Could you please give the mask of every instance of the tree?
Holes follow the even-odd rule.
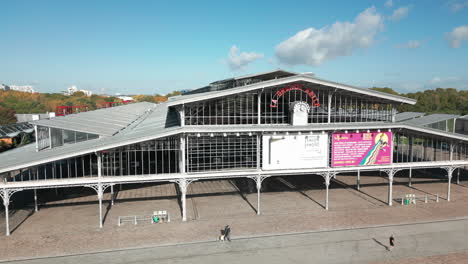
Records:
[[[16,123],[17,120],[15,115],[15,111],[11,109],[0,106],[0,125],[10,124],[12,123]]]

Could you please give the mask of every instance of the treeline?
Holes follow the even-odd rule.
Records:
[[[71,96],[66,96],[62,94],[38,93],[34,94],[15,91],[6,91],[0,90],[0,125],[12,123],[16,123],[15,113],[37,113],[54,112],[57,106],[64,105],[86,105],[91,110],[98,108],[98,106],[108,102],[122,102],[118,97],[108,96],[93,95],[89,97],[85,96],[82,92],[77,92]],[[457,114],[464,115],[468,114],[468,91],[461,91],[451,88],[439,88],[432,90],[426,90],[414,93],[399,93],[388,87],[383,88],[375,87],[370,89],[414,99],[418,100],[415,105],[409,105],[403,104],[398,107],[399,112],[411,111],[414,112],[437,113]],[[175,91],[166,95],[136,95],[132,96],[136,102],[151,102],[158,103],[167,101],[169,97],[182,94],[178,91]]]
[[[16,91],[8,91],[0,90],[0,125],[8,124],[16,122],[15,114],[32,113],[38,113],[55,112],[57,106],[65,105],[68,106],[86,105],[90,111],[96,109],[107,102],[122,102],[122,100],[116,97],[110,96],[93,95],[89,97],[82,92],[77,92],[70,96],[56,93],[28,93]],[[181,93],[176,91],[165,95],[138,95],[132,96],[136,102],[140,102],[144,101],[158,103],[166,101],[168,97],[178,95]]]
[[[418,100],[415,105],[410,105],[404,104],[398,107],[398,112],[404,112],[409,111],[414,112],[437,113],[455,114],[464,115],[468,114],[468,91],[462,90],[459,91],[453,88],[439,88],[432,90],[426,90],[413,93],[399,93],[390,88],[378,88],[374,87],[373,89],[379,91],[410,98]]]

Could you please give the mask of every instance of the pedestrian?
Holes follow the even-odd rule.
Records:
[[[230,232],[231,230],[229,226],[230,225],[226,225],[224,229],[224,240],[229,240],[227,241],[231,242],[230,237]]]
[[[390,249],[391,251],[393,249],[395,242],[395,240],[393,234],[392,234],[389,239]]]

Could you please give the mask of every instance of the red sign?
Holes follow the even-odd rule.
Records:
[[[301,91],[305,93],[310,97],[312,101],[312,105],[316,107],[320,106],[319,100],[318,99],[314,92],[309,88],[305,88],[300,84],[292,84],[290,85],[282,88],[275,93],[272,98],[271,102],[270,107],[275,108],[278,106],[278,99],[286,93],[293,90],[297,90]]]

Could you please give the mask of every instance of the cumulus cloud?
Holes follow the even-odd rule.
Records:
[[[429,83],[434,84],[440,83],[442,80],[441,78],[436,76],[437,77],[432,78],[429,82]]]
[[[422,42],[417,40],[411,40],[406,43],[398,45],[397,44],[397,48],[414,49],[420,48],[422,46]]]
[[[238,70],[242,69],[250,63],[251,63],[256,60],[260,59],[264,57],[263,54],[258,53],[254,52],[240,52],[239,48],[237,46],[233,45],[230,49],[228,55],[228,57],[226,61],[228,65],[231,70]]]
[[[454,28],[452,32],[448,33],[448,39],[449,43],[452,48],[458,48],[461,46],[462,42],[468,40],[468,26],[466,25],[462,26],[461,26]]]
[[[398,21],[407,16],[409,12],[410,8],[411,7],[407,6],[405,7],[401,7],[395,10],[389,18],[390,20],[394,21]]]
[[[453,12],[457,12],[465,8],[466,7],[468,7],[468,1],[464,1],[466,2],[453,2],[451,5],[451,9]]]
[[[383,26],[383,17],[372,7],[367,9],[358,15],[353,22],[335,22],[333,25],[324,27],[320,29],[309,28],[299,32],[276,46],[275,55],[281,63],[292,65],[303,64],[315,66],[322,64],[326,61],[337,57],[350,55],[356,50],[362,48],[367,48],[373,44],[375,35],[380,31]]]
[[[468,80],[467,80],[463,78],[453,76],[445,77],[440,77],[436,76],[429,80],[429,81],[425,87],[427,88],[425,89],[444,88],[452,88],[461,89],[463,90],[468,88]]]
[[[389,8],[393,6],[393,1],[391,0],[387,0],[384,5],[385,7]]]

